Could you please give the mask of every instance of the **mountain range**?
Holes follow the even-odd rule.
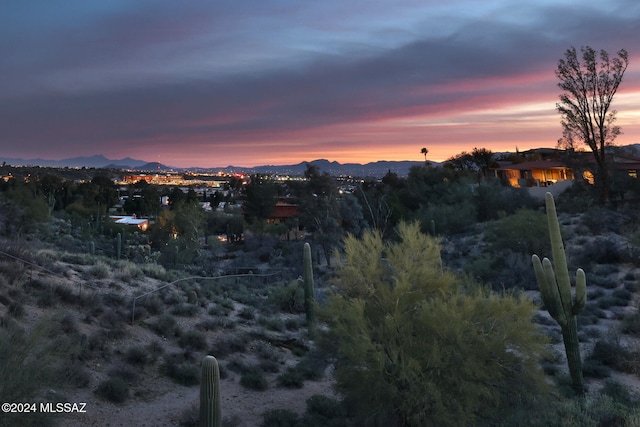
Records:
[[[380,161],[363,164],[355,163],[348,163],[342,164],[336,161],[321,159],[289,165],[266,165],[250,167],[242,167],[232,166],[212,168],[179,168],[155,162],[148,162],[127,157],[122,159],[110,159],[102,155],[96,155],[87,157],[78,157],[59,160],[4,158],[0,157],[0,162],[13,166],[41,166],[39,167],[122,169],[143,172],[165,173],[170,172],[185,172],[216,173],[221,172],[251,174],[255,173],[262,174],[301,175],[306,171],[308,165],[315,166],[322,172],[326,172],[333,176],[347,175],[361,177],[381,177],[390,172],[403,176],[407,175],[411,167],[424,164],[420,161]]]

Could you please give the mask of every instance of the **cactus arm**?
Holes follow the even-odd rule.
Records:
[[[535,254],[532,258],[537,280],[541,291],[541,295],[545,306],[549,313],[561,326],[566,325],[567,321],[562,305],[554,272],[550,262],[547,258],[544,258],[541,264],[539,257]]]
[[[576,272],[576,284],[575,297],[572,309],[572,314],[576,315],[582,311],[586,304],[586,279],[585,272],[579,268]]]
[[[200,395],[199,426],[204,427],[222,427],[221,409],[220,380],[219,366],[215,357],[208,355],[203,360],[201,370]]]

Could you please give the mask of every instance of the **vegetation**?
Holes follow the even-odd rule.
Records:
[[[610,149],[620,132],[620,128],[614,124],[616,117],[616,111],[611,109],[611,104],[622,80],[628,64],[628,52],[622,48],[611,61],[606,50],[601,50],[598,55],[593,48],[586,46],[581,49],[582,63],[574,46],[565,52],[565,59],[559,60],[556,74],[559,80],[558,86],[562,91],[557,108],[562,118],[563,137],[561,142],[566,148],[574,149],[581,144],[586,145],[591,151],[597,167],[596,179],[604,202],[609,202],[611,190],[609,156]]]
[[[584,309],[586,302],[586,277],[582,268],[576,271],[575,294],[572,298],[571,286],[565,252],[553,197],[550,193],[546,193],[546,206],[553,260],[553,265],[548,258],[544,258],[541,263],[539,256],[533,254],[532,259],[537,280],[545,307],[561,327],[565,350],[574,389],[580,395],[584,395],[584,387],[577,327],[577,315]]]
[[[614,181],[627,192],[617,205],[596,206],[593,188],[577,185],[556,198],[568,269],[588,268],[588,303],[576,317],[578,342],[584,347],[584,386],[596,380],[607,383],[586,390],[585,405],[574,399],[562,347],[564,339],[551,315],[541,309],[530,253],[548,254],[547,225],[541,202],[531,198],[525,189],[504,188],[483,169],[492,158],[487,150],[475,149],[477,163],[443,167],[422,164],[403,177],[390,172],[381,180],[338,180],[310,167],[304,179],[287,181],[258,177],[250,184],[237,179],[215,192],[138,183],[120,189],[114,185],[115,171],[80,171],[83,183],[39,170],[28,182],[17,179],[0,182],[0,371],[3,375],[0,392],[3,401],[62,401],[92,394],[126,408],[153,405],[157,387],[195,387],[202,382],[202,361],[208,353],[217,355],[221,385],[230,380],[247,387],[246,394],[285,393],[292,387],[302,400],[310,394],[312,381],[337,381],[342,399],[322,395],[308,400],[305,414],[274,407],[264,415],[264,425],[326,426],[381,425],[441,425],[634,425],[639,401],[632,388],[615,383],[614,378],[637,376],[640,371],[637,269],[640,265],[640,228],[636,218],[638,186],[631,181]],[[113,224],[105,215],[126,212],[152,216],[155,224],[146,232]],[[6,415],[0,425],[65,425],[68,416]],[[276,197],[287,197],[299,204],[299,214],[278,225],[267,217]],[[184,402],[183,425],[197,425],[198,402]],[[305,294],[304,277],[310,276],[301,255],[312,263],[313,291]],[[241,425],[248,414],[229,414],[222,419],[223,425]],[[224,207],[207,213],[199,205],[224,201]],[[245,216],[235,200],[253,204]],[[116,205],[118,192],[130,199]],[[169,205],[159,206],[161,196],[169,197]],[[306,325],[315,323],[315,334],[308,334]]]
[[[438,240],[420,233],[418,223],[408,224],[401,223],[398,228],[398,242],[385,243],[378,232],[366,233],[361,240],[349,236],[344,243],[345,260],[337,269],[336,290],[329,300],[323,315],[329,327],[325,341],[329,354],[335,355],[337,388],[354,404],[358,417],[370,425],[467,425],[505,410],[520,399],[543,392],[542,372],[536,367],[538,359],[543,353],[545,340],[531,321],[536,308],[522,296],[514,295],[501,296],[470,286],[463,287],[459,278],[441,268]]]

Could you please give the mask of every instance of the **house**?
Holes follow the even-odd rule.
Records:
[[[500,167],[494,169],[495,176],[504,183],[514,187],[547,187],[566,180],[574,180],[573,170],[560,161],[556,160],[534,160],[521,163],[511,164],[500,164]]]
[[[147,219],[138,218],[137,219],[135,215],[129,216],[115,215],[111,215],[109,218],[117,224],[132,226],[136,227],[142,231],[146,231],[149,226],[149,220]]]
[[[275,204],[272,209],[271,217],[267,219],[267,223],[276,223],[274,224],[284,223],[291,218],[298,214],[299,206],[294,199],[290,197],[283,196],[278,198]]]

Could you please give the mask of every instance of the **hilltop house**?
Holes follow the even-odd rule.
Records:
[[[514,187],[547,187],[562,181],[574,179],[573,170],[560,161],[552,160],[537,160],[520,163],[512,164],[503,164],[494,170],[496,177],[500,178],[502,182]]]
[[[137,227],[140,231],[146,231],[149,226],[149,219],[137,218],[135,214],[131,216],[115,215],[111,215],[109,218],[115,222],[116,224],[120,224],[129,226],[133,226]]]

